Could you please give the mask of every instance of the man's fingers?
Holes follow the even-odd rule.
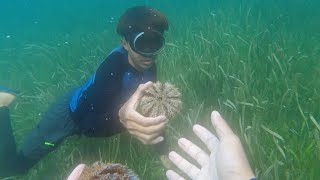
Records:
[[[164,137],[160,136],[156,138],[157,139],[152,140],[150,144],[157,144],[163,141],[164,139]]]
[[[148,141],[139,137],[136,137],[138,140],[144,144],[157,144],[163,141],[164,139],[164,137],[160,136],[158,136],[158,137],[150,141]]]
[[[127,123],[127,127],[126,127],[129,132],[132,131],[137,131],[144,134],[149,135],[159,132],[160,132],[165,128],[167,123],[169,122],[167,121],[165,121],[155,125],[146,127],[140,125],[135,122],[132,121]]]
[[[128,119],[129,120],[133,121],[140,125],[145,127],[157,125],[158,124],[166,121],[168,119],[164,116],[150,117],[145,117],[138,113],[139,112],[133,111],[132,111],[129,116]]]
[[[179,146],[191,157],[197,161],[201,167],[202,167],[208,164],[209,156],[209,155],[204,152],[204,151],[194,144],[188,140],[184,138],[182,138],[178,140],[178,142]]]
[[[142,96],[144,91],[150,87],[151,87],[153,83],[150,81],[144,84],[140,84],[135,92],[131,97],[128,102],[129,102],[128,106],[133,108],[135,109],[137,105],[137,103],[140,99]]]
[[[216,150],[219,144],[219,142],[218,138],[205,128],[202,126],[198,125],[194,125],[193,128],[194,133],[199,137],[204,144],[206,144],[206,145],[211,152],[216,152]]]
[[[153,140],[161,134],[161,132],[157,132],[153,134],[148,135],[140,132],[138,131],[129,131],[131,135],[132,134],[134,136],[139,138],[142,139],[147,142],[151,142]]]
[[[175,152],[173,151],[169,153],[169,159],[181,170],[186,174],[192,179],[197,179],[198,175],[199,176],[200,171],[201,170],[186,160],[178,154]]]
[[[168,179],[169,180],[186,180],[174,171],[172,170],[168,170],[166,173],[166,175]]]
[[[213,125],[220,140],[225,137],[232,136],[234,135],[233,131],[231,129],[224,119],[221,116],[217,111],[213,111],[211,114],[211,120]]]
[[[132,130],[128,132],[135,137],[136,137],[143,140],[146,144],[150,144],[150,142],[157,138],[162,132],[160,131],[161,132],[156,132],[152,134],[148,135],[140,132],[139,131],[135,131]]]

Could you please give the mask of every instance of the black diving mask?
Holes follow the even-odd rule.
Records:
[[[129,43],[130,46],[133,51],[143,56],[147,57],[151,57],[156,55],[163,49],[165,44],[165,40],[162,34],[156,31],[146,31],[148,32],[143,32],[133,33],[127,38],[126,38]]]

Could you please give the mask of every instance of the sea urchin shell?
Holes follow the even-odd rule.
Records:
[[[105,164],[101,162],[96,162],[90,166],[86,166],[81,175],[79,179],[80,180],[139,180],[138,176],[131,170],[129,169],[125,166],[121,164],[117,164],[111,163]]]
[[[169,118],[173,118],[175,114],[180,111],[182,104],[181,99],[180,101],[181,95],[181,94],[177,88],[173,85],[169,83],[164,83],[156,82],[158,83],[154,83],[152,87],[146,90],[144,95],[141,99],[140,103],[138,107],[138,111],[143,115],[147,117],[155,117],[160,115],[164,115]]]

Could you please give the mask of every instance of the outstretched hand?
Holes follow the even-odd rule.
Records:
[[[217,111],[213,111],[211,115],[211,120],[216,132],[217,137],[205,128],[199,125],[194,125],[193,130],[194,132],[208,148],[210,152],[210,155],[190,141],[184,138],[179,139],[178,143],[181,148],[200,165],[201,169],[192,164],[174,151],[169,154],[170,160],[181,170],[192,179],[197,180],[229,179],[236,180],[249,179],[254,177],[254,175],[249,164],[239,138],[234,133]],[[183,178],[177,173],[171,170],[166,173],[169,180],[182,180]]]
[[[126,103],[120,108],[119,113],[119,119],[123,126],[127,129],[130,134],[139,140],[144,144],[156,144],[164,140],[164,137],[160,136],[168,121],[165,116],[151,117],[145,117],[136,111],[137,107],[142,96],[145,90],[152,86],[152,82],[148,82],[139,86],[136,91]]]

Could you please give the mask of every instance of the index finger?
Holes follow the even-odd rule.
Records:
[[[230,136],[233,136],[234,134],[232,130],[226,122],[217,111],[213,111],[211,114],[211,118],[212,124],[214,127],[216,131],[217,135],[220,140],[223,138]]]
[[[150,81],[144,84],[140,84],[136,91],[135,92],[131,97],[129,100],[129,102],[128,106],[133,107],[135,109],[137,105],[137,103],[141,98],[143,96],[143,92],[147,89],[152,86],[153,83]]]
[[[203,150],[196,145],[190,141],[184,138],[182,138],[178,140],[178,143],[179,145],[182,149],[184,151],[191,157],[198,162],[201,166],[202,167],[208,164],[209,155]]]
[[[203,143],[205,143],[208,148],[211,152],[216,152],[216,150],[219,144],[219,142],[218,138],[205,128],[202,126],[198,125],[194,125],[193,128],[194,133],[200,138]]]

